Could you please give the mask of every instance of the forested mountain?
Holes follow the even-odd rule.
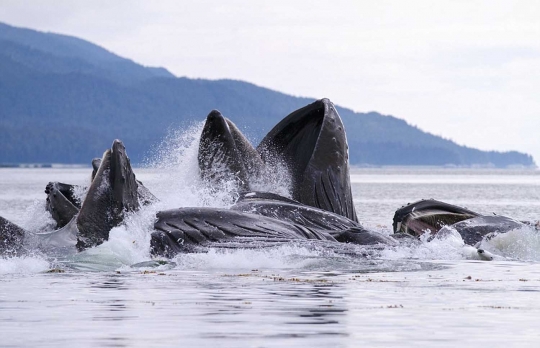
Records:
[[[0,163],[88,163],[91,158],[100,156],[116,137],[123,140],[133,162],[140,162],[169,130],[190,125],[195,121],[202,121],[211,109],[218,109],[237,124],[255,143],[281,119],[291,112],[313,101],[313,99],[294,97],[245,82],[230,80],[210,80],[178,78],[163,68],[149,68],[120,57],[98,46],[78,38],[17,28],[0,23]],[[396,165],[454,165],[491,164],[501,167],[515,164],[528,166],[534,164],[531,155],[515,152],[486,152],[457,145],[453,142],[422,131],[400,119],[375,113],[357,113],[345,108],[338,107],[348,135],[351,164]]]

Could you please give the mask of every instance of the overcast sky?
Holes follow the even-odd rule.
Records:
[[[376,111],[402,118],[426,131],[452,139],[458,143],[486,150],[519,150],[532,154],[540,165],[540,1],[373,1],[293,1],[163,1],[51,1],[0,0],[0,21],[13,25],[77,36],[98,44],[117,54],[145,65],[165,67],[177,76],[214,79],[225,78],[240,79],[293,95],[318,98],[327,97],[337,104],[361,112]]]

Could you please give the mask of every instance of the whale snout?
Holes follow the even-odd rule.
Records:
[[[207,121],[213,121],[217,119],[222,119],[224,118],[220,111],[214,109],[209,113],[207,117]]]

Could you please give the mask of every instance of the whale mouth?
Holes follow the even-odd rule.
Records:
[[[291,173],[292,189],[292,198],[302,203],[344,216],[354,221],[358,221],[353,201],[350,183],[348,157],[348,146],[342,121],[332,103],[327,99],[321,99],[294,112],[287,116],[272,129],[260,143],[257,149],[265,161],[274,161],[283,162]]]
[[[97,245],[108,239],[110,230],[120,224],[123,220],[126,212],[139,210],[138,185],[133,172],[123,144],[120,140],[114,140],[111,148],[105,151],[77,218],[78,237],[77,248],[81,250]]]
[[[57,182],[49,182],[44,190],[47,195],[46,202],[46,210],[50,212],[51,216],[57,223],[57,228],[61,228],[68,224],[71,220],[79,211],[81,207],[81,201],[75,194],[75,186],[73,185]]]
[[[299,173],[303,173],[313,156],[323,128],[326,106],[325,100],[319,100],[311,104],[290,114],[268,133],[258,146],[257,150],[266,161],[270,160],[276,156],[280,156],[287,164],[290,170]]]
[[[429,230],[435,234],[441,227],[479,216],[479,214],[464,208],[432,199],[422,200],[407,205],[397,210],[394,215],[393,222],[393,227],[394,233],[403,232],[415,235],[422,235],[424,231]]]
[[[198,158],[198,162],[201,176],[203,180],[210,182],[218,186],[222,183],[231,181],[235,182],[237,187],[243,191],[250,190],[250,181],[256,181],[263,169],[264,165],[259,154],[232,121],[223,116],[219,111],[213,109],[207,117],[200,139]]]
[[[246,182],[245,171],[241,168],[237,149],[230,129],[224,116],[218,110],[212,110],[207,117],[200,139],[198,160],[201,177],[205,180],[217,184],[235,179],[240,185]]]

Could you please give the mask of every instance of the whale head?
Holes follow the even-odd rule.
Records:
[[[98,169],[90,186],[77,218],[78,237],[77,248],[80,250],[97,245],[108,239],[110,230],[122,222],[126,213],[139,210],[138,185],[123,144],[120,140],[114,140],[111,149],[106,150],[101,159]]]
[[[285,163],[292,177],[292,198],[302,203],[329,211],[346,217],[358,222],[353,202],[350,183],[347,140],[342,121],[333,103],[327,99],[322,99],[293,112],[276,125],[265,137],[257,148],[262,157],[268,162],[276,159]]]
[[[263,165],[262,160],[257,152],[246,138],[230,120],[226,118],[217,110],[213,110],[208,114],[200,139],[198,160],[201,176],[204,180],[210,181],[213,185],[226,181],[234,180],[238,185],[241,190],[249,190],[249,185],[250,179],[256,177],[260,172]]]

